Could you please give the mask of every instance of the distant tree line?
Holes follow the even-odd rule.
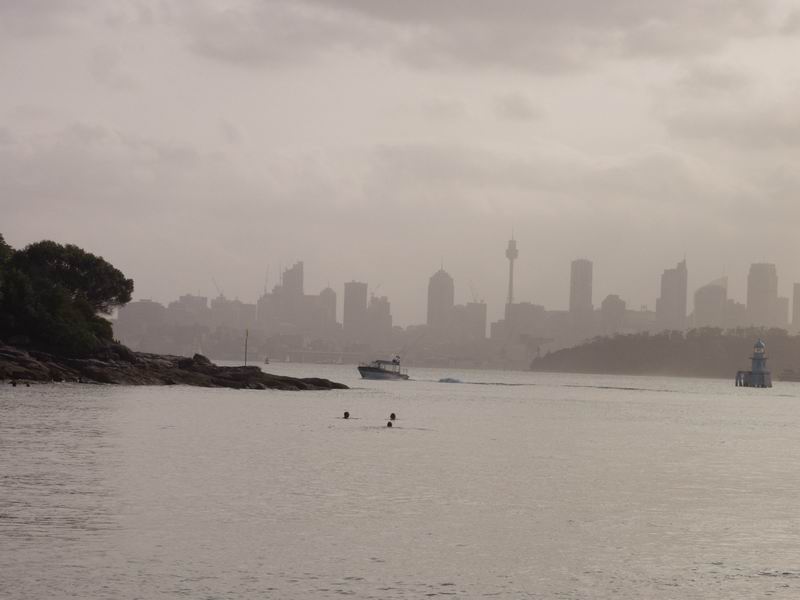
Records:
[[[110,314],[113,309],[130,301],[134,283],[104,259],[71,244],[62,245],[52,241],[39,241],[19,250],[11,248],[0,233],[0,340],[8,344],[45,351],[66,356],[85,356],[107,345],[113,338],[111,323],[103,316]]]
[[[753,345],[760,338],[765,341],[769,359],[768,366],[775,375],[786,369],[800,369],[800,335],[789,335],[784,329],[740,328],[730,330],[708,327],[686,331],[666,331],[655,334],[648,333],[626,334],[598,337],[580,345],[556,351],[533,360],[531,369],[537,371],[647,375],[667,375],[732,378],[738,369],[749,369]]]

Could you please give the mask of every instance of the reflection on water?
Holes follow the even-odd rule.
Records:
[[[800,598],[800,476],[800,384],[779,384],[771,390],[736,389],[728,381],[417,370],[409,382],[360,381],[352,368],[339,366],[269,365],[277,373],[326,376],[356,386],[354,390],[305,393],[61,385],[0,389],[0,598],[330,598],[346,595],[362,598],[478,597],[543,598]],[[444,377],[478,385],[443,385]],[[390,412],[398,413],[393,429],[385,426]]]

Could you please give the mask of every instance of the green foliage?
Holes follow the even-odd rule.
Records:
[[[6,270],[5,265],[11,257],[13,253],[13,249],[6,243],[1,233],[0,235],[0,302],[1,304],[4,293],[4,275]]]
[[[0,232],[0,266],[6,263],[13,253],[13,249],[6,243],[2,234]]]
[[[51,241],[41,241],[21,250],[5,253],[0,250],[0,280],[0,337],[6,341],[69,356],[79,356],[89,354],[112,340],[112,330],[109,322],[101,316],[130,301],[134,283],[106,261],[73,245],[61,245]]]
[[[108,313],[116,306],[120,306],[130,301],[133,288],[133,281],[125,278],[123,274],[103,259],[85,251],[74,245],[61,245],[51,241],[43,241],[30,245],[14,254],[9,263],[12,267],[16,267],[25,272],[40,286],[56,285],[65,290],[74,300],[87,302],[95,312]]]

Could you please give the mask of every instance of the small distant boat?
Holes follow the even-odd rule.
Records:
[[[264,362],[264,364],[270,364],[269,358],[267,357],[265,357]]]
[[[358,366],[358,370],[363,379],[398,380],[409,380],[407,370],[400,367],[400,357],[396,356],[391,360],[377,360],[367,363],[363,363]]]

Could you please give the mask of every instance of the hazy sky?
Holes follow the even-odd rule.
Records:
[[[106,257],[136,281],[135,297],[168,301],[185,292],[214,295],[213,277],[228,296],[254,301],[269,269],[271,288],[280,266],[305,260],[307,293],[329,284],[341,295],[344,280],[361,279],[390,297],[397,324],[424,321],[427,279],[443,263],[456,280],[456,301],[485,298],[493,320],[501,314],[506,282],[505,246],[513,227],[518,242],[517,297],[557,309],[567,305],[570,260],[583,256],[595,261],[595,306],[609,293],[618,293],[632,306],[655,305],[661,271],[687,256],[690,290],[726,273],[732,295],[742,300],[749,262],[776,262],[784,296],[800,277],[800,14],[797,2],[726,0],[561,0],[553,3],[528,0],[215,0],[0,0],[0,230],[15,247],[44,238],[73,242]]]

